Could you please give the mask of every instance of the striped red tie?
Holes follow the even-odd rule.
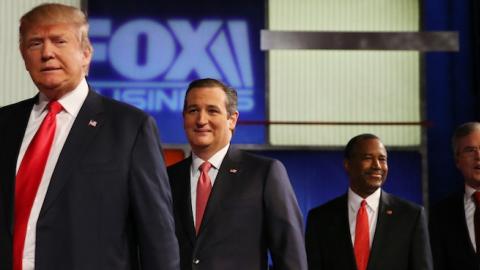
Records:
[[[366,270],[367,268],[370,250],[369,240],[370,241],[369,231],[368,216],[366,206],[366,201],[362,199],[361,205],[357,213],[355,232],[354,249],[355,257],[357,266],[357,270]]]
[[[22,270],[22,265],[23,253],[25,241],[27,225],[31,210],[46,164],[55,134],[56,124],[56,116],[62,109],[61,104],[57,101],[52,101],[47,106],[49,112],[47,114],[29,145],[22,160],[16,176],[15,185],[14,218],[13,260],[13,270]]]
[[[197,235],[199,231],[200,227],[208,200],[211,192],[212,186],[210,178],[208,172],[212,166],[209,162],[204,162],[199,168],[200,172],[200,176],[197,184],[196,211],[196,222],[195,227]]]

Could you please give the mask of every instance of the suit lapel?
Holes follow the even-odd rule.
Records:
[[[3,191],[2,196],[3,205],[5,206],[5,210],[7,214],[5,217],[9,226],[9,231],[13,236],[13,212],[15,188],[16,167],[18,156],[33,105],[37,98],[37,96],[28,100],[27,100],[11,115],[12,117],[7,126],[2,127],[5,136],[4,147],[1,151],[3,156],[2,169],[3,173],[1,182],[3,187],[0,189]]]
[[[222,202],[227,198],[230,193],[230,191],[234,185],[233,183],[238,179],[241,173],[240,162],[241,151],[230,147],[220,167],[209,199],[207,205],[202,222],[199,233],[199,237],[200,237],[217,210],[223,203]]]
[[[177,189],[179,192],[178,196],[180,197],[179,204],[180,213],[179,214],[182,221],[181,224],[183,224],[183,229],[185,230],[192,245],[195,241],[196,236],[194,224],[193,219],[192,207],[191,196],[190,173],[190,169],[192,161],[191,155],[182,165],[177,172],[178,172],[178,182],[179,188]]]
[[[393,207],[390,197],[390,195],[382,190],[380,200],[377,220],[376,227],[373,240],[367,269],[379,269],[376,267],[377,261],[382,259],[382,248],[390,244],[390,240],[388,239],[389,235],[388,232],[392,225],[392,215],[394,214]]]
[[[339,236],[343,237],[343,239],[339,241],[339,252],[344,253],[342,252],[347,252],[348,262],[341,262],[341,264],[345,266],[345,269],[356,269],[356,264],[350,229],[348,212],[349,210],[348,197],[347,193],[341,197],[341,209],[338,210],[342,215],[338,215],[339,219],[333,223],[333,229],[337,232],[331,234],[336,237]],[[341,254],[338,255],[342,258]]]
[[[476,259],[476,252],[473,246],[472,241],[469,234],[465,215],[464,196],[464,192],[455,199],[455,207],[454,211],[451,211],[450,215],[456,215],[456,217],[451,216],[451,220],[456,223],[458,229],[451,233],[457,232],[459,236],[466,245],[465,246],[468,250],[469,256]]]
[[[71,129],[61,152],[53,173],[40,214],[41,218],[46,213],[60,193],[65,184],[69,179],[78,161],[83,154],[84,150],[88,148],[88,144],[102,127],[103,116],[101,113],[103,109],[101,98],[98,94],[90,90],[85,101],[78,114]],[[95,125],[90,124],[91,120],[97,121]]]

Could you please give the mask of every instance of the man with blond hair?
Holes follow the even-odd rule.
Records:
[[[82,11],[74,7],[58,4],[43,4],[27,12],[20,20],[20,50],[26,68],[39,91],[35,97],[0,109],[0,233],[0,270],[109,270],[147,269],[152,270],[173,270],[179,267],[178,246],[174,232],[170,189],[161,151],[157,128],[154,120],[143,112],[132,107],[100,96],[88,86],[85,78],[92,58],[92,47],[88,38],[88,23]]]

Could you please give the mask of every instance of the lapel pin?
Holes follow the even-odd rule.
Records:
[[[236,169],[230,169],[229,172],[234,174],[238,172],[238,170]]]
[[[388,215],[392,215],[393,213],[393,211],[391,210],[387,210],[386,213]]]
[[[90,120],[88,124],[88,125],[92,127],[96,127],[97,125],[97,121],[93,120]]]

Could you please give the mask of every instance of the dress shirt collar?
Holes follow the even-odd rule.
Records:
[[[60,98],[58,101],[62,106],[63,110],[74,117],[76,117],[82,106],[88,94],[89,88],[85,78],[81,80],[81,81],[77,87]],[[38,103],[33,107],[37,114],[41,114],[45,110],[48,103],[49,103],[49,99],[40,91]]]
[[[381,192],[381,188],[378,188],[376,191],[366,198],[365,199],[367,203],[367,206],[371,211],[376,212],[378,211],[379,204]],[[350,188],[348,190],[348,199],[349,207],[356,213],[360,207],[363,198],[357,194]]]
[[[464,202],[470,202],[474,203],[472,196],[477,190],[466,184],[465,185],[465,189]]]
[[[212,167],[218,170],[229,148],[230,144],[228,144],[225,146],[216,153],[208,160],[212,165]],[[191,165],[192,172],[195,172],[204,161],[199,157],[192,151],[192,167]]]

